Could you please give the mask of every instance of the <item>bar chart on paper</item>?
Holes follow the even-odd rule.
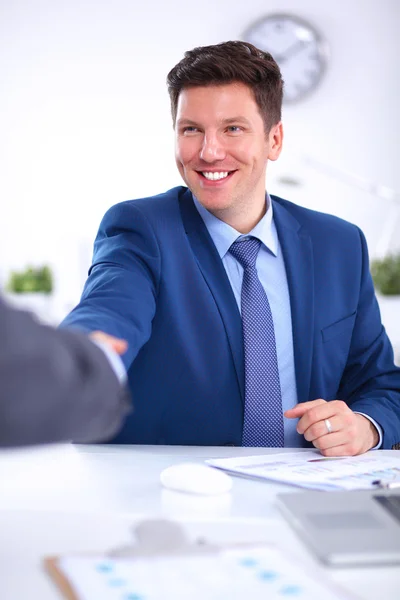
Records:
[[[304,452],[282,453],[221,459],[212,459],[205,461],[210,465],[224,470],[230,473],[263,480],[268,480],[313,489],[328,490],[352,490],[373,489],[375,481],[388,482],[400,480],[400,453],[383,454],[379,451],[375,450],[359,456],[349,457],[328,458],[323,456],[317,451],[311,450]]]
[[[125,558],[118,559],[81,557],[68,557],[60,559],[58,567],[76,594],[73,598],[77,600],[157,600],[163,599],[186,600],[242,600],[247,597],[253,600],[282,600],[292,598],[307,600],[345,600],[349,597],[345,593],[304,571],[303,566],[284,555],[276,547],[256,546],[245,548],[224,550],[219,552],[204,555]]]

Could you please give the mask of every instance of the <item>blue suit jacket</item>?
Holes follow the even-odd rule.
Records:
[[[93,262],[80,303],[64,321],[63,326],[79,327],[87,331],[99,329],[128,341],[129,349],[124,357],[135,409],[114,441],[118,443],[205,445],[241,444],[244,398],[244,376],[241,317],[223,264],[187,188],[178,187],[158,196],[117,204],[105,214],[96,239]],[[355,410],[368,414],[383,428],[383,448],[399,447],[400,437],[400,370],[394,366],[392,348],[383,328],[370,274],[366,241],[357,227],[335,217],[309,210],[272,196],[275,221],[286,266],[291,303],[298,402],[319,398],[344,400]]]

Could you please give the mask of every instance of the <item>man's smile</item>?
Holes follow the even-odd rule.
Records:
[[[215,184],[220,182],[224,182],[230,178],[237,170],[233,170],[231,171],[196,171],[197,173],[204,182],[207,181],[207,183]]]

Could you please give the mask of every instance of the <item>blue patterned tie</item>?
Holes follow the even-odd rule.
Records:
[[[242,446],[269,447],[284,447],[284,433],[282,403],[273,319],[267,296],[258,276],[256,268],[256,260],[261,244],[259,240],[254,237],[232,243],[229,251],[242,266],[244,270],[241,294],[241,306],[245,372],[245,398],[244,421],[242,439]]]

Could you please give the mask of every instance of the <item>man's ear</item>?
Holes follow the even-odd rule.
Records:
[[[268,144],[269,148],[268,153],[268,160],[274,161],[278,159],[280,155],[282,149],[283,139],[283,127],[282,122],[280,122],[274,125],[273,125],[268,135]]]

